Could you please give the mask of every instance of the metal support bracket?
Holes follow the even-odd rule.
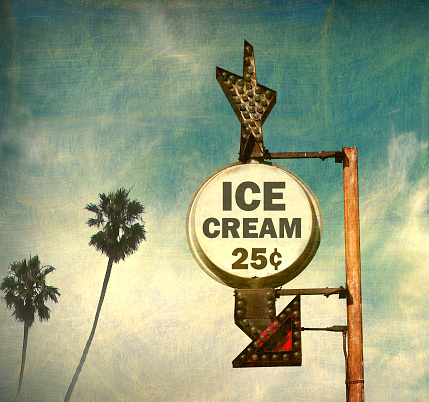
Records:
[[[276,289],[276,298],[287,295],[295,295],[299,294],[304,295],[323,295],[326,297],[336,294],[340,297],[338,298],[343,299],[347,298],[348,292],[346,288],[341,286],[337,288],[321,288],[299,289]]]
[[[264,158],[267,159],[288,159],[311,158],[318,158],[323,161],[328,158],[335,158],[335,163],[343,163],[344,153],[341,151],[330,151],[308,152],[280,152],[270,153],[266,148]]]
[[[347,326],[339,325],[334,325],[334,326],[323,328],[307,328],[301,327],[301,331],[322,331],[339,332],[346,333],[347,331]]]

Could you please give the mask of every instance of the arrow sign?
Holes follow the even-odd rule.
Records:
[[[300,295],[297,295],[261,334],[254,340],[233,360],[233,368],[250,367],[302,366],[301,343]]]
[[[269,88],[258,83],[256,77],[256,72],[253,46],[244,40],[243,71],[243,75],[239,76],[219,67],[216,67],[216,77],[219,83],[241,124],[240,161],[245,161],[250,158],[264,159],[264,152],[262,126],[276,102],[276,91]]]

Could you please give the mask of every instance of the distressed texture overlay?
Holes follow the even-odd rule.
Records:
[[[215,65],[241,75],[243,42],[246,38],[254,47],[258,81],[277,92],[277,102],[264,125],[264,145],[271,151],[333,151],[356,145],[359,155],[365,384],[367,401],[428,401],[429,320],[426,299],[429,289],[429,256],[428,187],[429,7],[427,1],[311,1],[238,0],[202,1],[92,1],[4,0],[0,1],[0,276],[4,277],[11,262],[38,254],[42,263],[56,267],[48,281],[62,293],[58,304],[51,305],[51,319],[45,323],[34,322],[29,337],[21,400],[62,401],[92,326],[107,260],[87,244],[94,231],[85,224],[90,216],[84,205],[98,200],[98,193],[133,187],[130,196],[144,204],[147,239],[135,254],[114,266],[94,340],[73,395],[74,400],[175,401],[295,400],[344,401],[344,360],[341,335],[328,332],[302,332],[302,367],[232,369],[232,361],[248,344],[248,338],[234,324],[234,290],[215,282],[199,268],[188,249],[185,227],[187,207],[200,183],[214,171],[238,159],[240,126],[215,77]],[[322,243],[312,262],[288,287],[337,287],[345,284],[341,167],[332,160],[297,160],[278,162],[304,179],[319,200],[324,220]],[[20,370],[22,327],[0,303],[0,400],[12,400],[15,394]],[[345,302],[335,297],[301,296],[302,326],[309,327],[345,325]]]

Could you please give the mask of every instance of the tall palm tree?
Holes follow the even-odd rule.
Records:
[[[16,261],[10,264],[8,275],[3,278],[0,288],[4,294],[2,298],[6,303],[8,308],[12,309],[16,320],[24,323],[24,330],[21,369],[16,397],[15,401],[19,400],[22,385],[26,354],[29,329],[34,322],[36,311],[41,321],[50,319],[50,309],[44,304],[49,298],[57,304],[60,293],[56,287],[46,285],[46,276],[56,268],[48,265],[41,267],[39,257],[36,255],[28,260]]]
[[[121,189],[107,195],[103,193],[99,195],[100,199],[97,205],[93,203],[86,205],[85,209],[96,214],[95,218],[91,218],[86,222],[90,227],[95,226],[102,229],[95,234],[91,236],[89,244],[109,257],[100,297],[98,304],[92,329],[85,347],[80,361],[78,365],[65,397],[65,401],[69,401],[74,388],[85,361],[94,336],[99,317],[106,291],[113,264],[118,262],[137,250],[140,243],[144,240],[146,240],[145,235],[144,223],[141,216],[144,212],[144,207],[136,200],[130,201],[128,197],[130,190]]]

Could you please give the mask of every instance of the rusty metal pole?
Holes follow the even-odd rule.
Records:
[[[345,229],[345,249],[346,271],[346,282],[348,291],[347,308],[348,348],[348,400],[352,402],[360,402],[364,400],[363,346],[362,315],[361,290],[360,236],[359,221],[358,165],[357,154],[357,148],[353,147],[343,148],[344,157],[343,162],[344,213]]]

